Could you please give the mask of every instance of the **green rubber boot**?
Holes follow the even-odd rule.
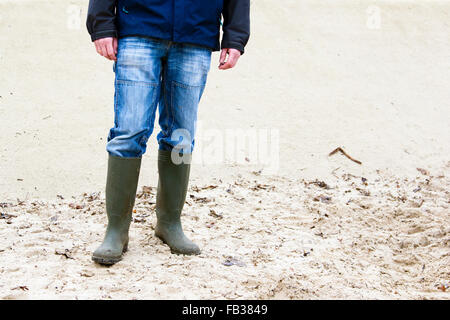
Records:
[[[157,224],[155,230],[155,235],[170,247],[172,253],[190,255],[200,254],[200,250],[198,246],[186,237],[182,229],[180,217],[185,201],[189,178],[190,168],[190,164],[183,163],[178,165],[174,164],[171,159],[171,152],[160,150],[158,156],[158,164],[159,178],[156,203]]]
[[[128,249],[128,233],[132,217],[132,212],[135,200],[141,162],[141,158],[124,158],[109,156],[106,190],[106,208],[108,219],[108,224],[104,240],[100,247],[93,253],[92,260],[100,264],[109,265],[115,264],[122,259],[122,254]]]

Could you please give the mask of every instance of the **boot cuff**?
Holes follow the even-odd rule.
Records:
[[[169,162],[174,164],[171,157],[172,157],[172,151],[160,150],[158,152],[158,161],[165,162]],[[182,162],[184,164],[190,164],[192,159],[192,154],[180,154],[180,158],[181,156],[184,158]]]

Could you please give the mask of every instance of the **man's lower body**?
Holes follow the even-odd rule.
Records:
[[[193,45],[179,44],[168,41],[137,37],[127,37],[119,40],[117,60],[115,64],[115,123],[109,134],[107,148],[109,154],[106,193],[106,207],[108,218],[108,225],[103,243],[93,254],[93,260],[103,264],[113,264],[121,260],[123,252],[128,249],[128,235],[138,182],[141,159],[146,150],[147,142],[153,131],[156,110],[159,106],[159,124],[161,130],[157,137],[159,146],[158,163],[159,176],[156,205],[157,223],[155,234],[170,246],[172,252],[182,254],[200,254],[200,249],[184,235],[180,218],[185,200],[189,178],[191,154],[193,150],[198,107],[206,82],[211,60],[211,50]]]

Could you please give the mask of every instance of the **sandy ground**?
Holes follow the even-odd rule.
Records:
[[[48,202],[39,201],[2,204],[0,260],[0,299],[33,298],[95,299],[102,298],[131,299],[186,299],[264,299],[356,298],[372,299],[389,298],[448,299],[450,273],[449,178],[443,175],[450,169],[450,163],[440,171],[429,173],[422,169],[414,179],[395,178],[382,172],[367,178],[336,171],[328,181],[309,181],[261,177],[257,171],[252,179],[238,179],[232,184],[215,181],[208,185],[192,185],[183,218],[185,230],[203,249],[201,256],[187,257],[174,255],[152,234],[155,223],[155,188],[145,187],[139,192],[131,232],[130,250],[121,262],[112,267],[96,266],[90,259],[91,253],[100,242],[105,228],[104,199],[100,193],[86,194],[81,197]]]
[[[123,261],[112,268],[95,266],[89,256],[102,239],[106,219],[103,210],[106,164],[105,139],[112,122],[113,76],[111,63],[97,56],[83,25],[87,1],[0,0],[0,235],[0,298],[291,298],[448,298],[450,275],[449,219],[450,89],[448,23],[450,4],[444,1],[360,1],[286,0],[278,7],[270,0],[253,1],[251,42],[237,69],[226,73],[216,70],[216,53],[200,112],[197,155],[200,160],[193,168],[191,189],[183,218],[187,232],[204,250],[200,257],[176,257],[153,236],[156,175],[156,138],[151,138],[144,162],[129,252]],[[212,162],[211,135],[223,136],[237,131],[277,133],[272,154],[280,157],[274,171],[255,154],[238,153],[232,160]],[[336,147],[343,147],[360,165],[339,154],[328,156]],[[238,152],[252,149],[244,145],[237,146]]]

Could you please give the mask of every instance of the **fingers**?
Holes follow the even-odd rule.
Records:
[[[115,61],[116,59],[115,51],[113,47],[113,41],[111,41],[105,44],[107,54],[107,58],[110,60],[111,60]]]
[[[98,41],[95,41],[94,43],[96,50],[98,54],[103,56],[101,48]]]
[[[224,70],[230,69],[234,67],[237,63],[241,55],[240,51],[235,49],[223,49],[221,55],[221,64],[219,67],[219,69]],[[226,62],[222,64],[222,56],[224,52],[224,50],[226,50],[225,53],[228,53],[228,58]]]
[[[115,55],[117,56],[118,50],[118,40],[117,38],[113,38],[113,47]]]
[[[117,60],[116,56],[117,52],[117,39],[115,38],[105,38],[94,41],[97,53],[110,60],[116,61]]]
[[[226,59],[228,51],[228,49],[222,49],[220,56],[219,67],[225,64]]]

